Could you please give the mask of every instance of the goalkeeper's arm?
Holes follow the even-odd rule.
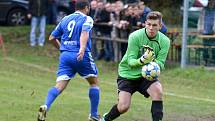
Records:
[[[144,50],[145,50],[143,55],[139,58],[139,63],[142,65],[146,64],[154,60],[155,59],[155,55],[153,49],[152,48],[148,46],[144,46]]]
[[[148,63],[152,61],[154,61],[154,56],[155,58],[154,53],[152,50],[146,50],[142,56],[140,58],[136,59],[135,60],[134,50],[133,52],[132,50],[133,54],[129,54],[128,57],[128,63],[130,67],[142,66],[143,65]]]

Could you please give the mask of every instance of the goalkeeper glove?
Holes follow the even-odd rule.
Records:
[[[139,58],[139,63],[140,61],[141,65],[146,64],[154,60],[155,56],[153,49],[154,48],[152,48],[148,46],[144,46],[144,50],[145,50],[144,54]]]

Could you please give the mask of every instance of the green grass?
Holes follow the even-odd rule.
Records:
[[[36,48],[30,48],[27,41],[29,28],[27,27],[17,27],[13,28],[1,27],[0,32],[5,36],[5,44],[7,51],[7,56],[3,57],[2,52],[0,47],[0,115],[0,121],[19,121],[23,120],[28,121],[35,121],[36,119],[38,107],[43,104],[49,88],[54,85],[56,77],[55,72],[57,68],[59,53],[47,42],[44,48],[34,47]],[[215,81],[214,70],[208,70],[203,67],[188,68],[183,70],[177,66],[169,65],[161,74],[160,80],[164,88],[164,121],[215,121]],[[86,121],[89,113],[88,86],[87,82],[79,76],[76,76],[70,83],[67,88],[57,99],[52,106],[49,112],[47,121]],[[112,62],[96,61],[96,63],[99,69],[99,74],[101,93],[101,100],[99,110],[101,114],[106,113],[117,100],[116,82],[117,74],[117,64]],[[129,112],[123,115],[115,121],[150,121],[150,109],[151,101],[137,93],[133,95],[131,108],[130,108]],[[16,35],[10,33],[11,31],[18,32]],[[22,32],[18,33],[20,29]]]

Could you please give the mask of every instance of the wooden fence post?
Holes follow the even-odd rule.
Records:
[[[112,12],[110,15],[111,21],[113,24],[111,34],[111,39],[114,40],[117,38],[117,30],[116,25],[117,27],[117,22]],[[118,62],[119,60],[119,50],[120,52],[119,48],[118,43],[117,41],[113,41],[114,55],[114,62]]]

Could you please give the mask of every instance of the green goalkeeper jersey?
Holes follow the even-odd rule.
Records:
[[[143,47],[143,45],[147,45],[154,49],[155,57],[155,63],[156,61],[159,65],[161,69],[164,69],[164,65],[168,52],[170,46],[170,42],[169,38],[162,33],[160,32],[159,31],[155,37],[150,39],[147,35],[146,33],[146,29],[144,28],[142,29],[140,29],[130,34],[128,41],[128,46],[127,50],[120,63],[119,66],[118,70],[119,76],[129,79],[136,79],[141,77],[141,72],[142,66],[139,62],[139,58],[141,57],[143,53],[141,51]]]

